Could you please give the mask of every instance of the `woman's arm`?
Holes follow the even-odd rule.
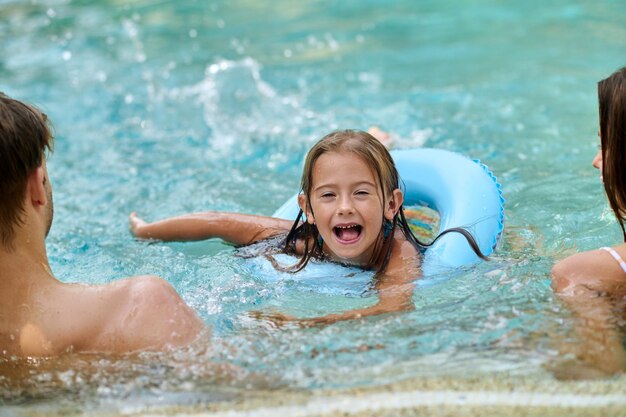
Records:
[[[557,263],[552,270],[552,286],[562,302],[575,314],[577,319],[575,328],[582,343],[575,347],[577,356],[585,362],[606,374],[622,373],[626,368],[626,352],[622,343],[624,335],[619,323],[623,322],[625,313],[624,304],[626,293],[626,275],[609,253],[603,250],[594,250],[573,255]],[[623,257],[626,250],[626,244],[615,248]]]
[[[165,241],[188,241],[203,240],[211,238],[219,238],[233,244],[240,245],[250,244],[275,235],[289,231],[292,225],[290,221],[271,217],[234,213],[209,211],[209,212],[187,214],[150,223],[146,222],[134,212],[129,215],[130,229],[134,236],[144,239],[155,239]]]

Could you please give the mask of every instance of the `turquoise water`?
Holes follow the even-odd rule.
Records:
[[[169,2],[165,1],[0,1],[0,91],[39,105],[55,123],[56,149],[48,164],[55,193],[55,222],[47,242],[52,269],[62,281],[100,283],[136,274],[157,274],[167,279],[214,330],[214,340],[167,356],[146,354],[131,358],[79,356],[65,362],[37,361],[26,365],[30,374],[18,389],[0,377],[4,402],[27,405],[49,403],[92,408],[168,402],[209,401],[241,395],[250,387],[332,388],[379,384],[418,376],[488,375],[499,372],[553,376],[547,371],[577,342],[572,315],[551,293],[548,280],[551,264],[575,250],[619,243],[620,233],[604,202],[599,175],[589,164],[597,149],[596,81],[626,63],[626,3],[618,1],[549,2],[449,1],[268,2],[262,1]],[[127,214],[134,209],[149,220],[191,211],[226,210],[269,215],[297,190],[303,155],[313,142],[335,128],[367,128],[374,123],[393,133],[396,148],[427,146],[459,151],[487,163],[503,184],[508,232],[494,260],[462,272],[449,281],[415,290],[415,311],[313,329],[278,329],[249,317],[248,312],[273,308],[302,317],[369,305],[377,301],[364,276],[345,284],[259,273],[253,263],[233,256],[234,249],[219,242],[152,244],[133,240],[127,230]],[[235,364],[238,368],[224,375],[213,363]]]

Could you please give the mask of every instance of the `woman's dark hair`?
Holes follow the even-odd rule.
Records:
[[[624,224],[626,217],[626,82],[626,67],[623,67],[598,83],[599,119],[602,159],[602,173],[605,190],[611,207],[619,223],[623,233],[624,241],[626,241],[626,232]]]
[[[310,203],[310,197],[314,164],[321,155],[331,152],[346,152],[355,154],[371,167],[380,190],[383,205],[387,198],[395,190],[400,188],[400,179],[394,162],[386,147],[378,140],[366,132],[355,130],[343,130],[330,133],[315,144],[308,153],[305,161],[301,183],[301,192],[305,195],[308,211],[313,212]],[[386,268],[390,258],[395,227],[399,226],[407,239],[419,251],[431,245],[440,237],[450,232],[457,232],[462,234],[468,241],[472,248],[479,257],[486,259],[470,232],[462,228],[453,228],[442,231],[431,243],[425,243],[418,240],[412,232],[405,216],[402,205],[391,222],[391,230],[385,233],[385,218],[379,234],[376,245],[371,258],[368,263],[367,268],[376,268],[377,273],[382,273]],[[280,268],[290,272],[297,272],[303,269],[312,257],[322,257],[322,247],[317,243],[320,236],[316,226],[303,220],[303,210],[300,211],[285,241],[287,251],[294,252],[297,240],[302,239],[304,246],[303,254],[299,261],[291,267]]]

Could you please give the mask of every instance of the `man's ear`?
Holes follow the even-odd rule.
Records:
[[[310,224],[314,224],[315,220],[314,219],[313,214],[309,209],[309,207],[307,203],[308,199],[307,198],[304,194],[299,194],[298,197],[298,204],[300,208],[304,213],[306,217],[307,222]]]
[[[27,197],[35,207],[41,206],[45,206],[47,204],[46,181],[48,181],[44,168],[41,166],[31,172],[28,178],[27,183]]]
[[[392,221],[395,216],[402,205],[404,201],[403,192],[399,189],[395,189],[392,193],[386,205],[385,209],[384,216],[387,220]]]

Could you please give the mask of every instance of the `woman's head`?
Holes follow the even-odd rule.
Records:
[[[602,160],[600,164],[604,185],[609,202],[622,228],[626,242],[626,231],[624,231],[624,222],[626,218],[626,95],[626,66],[598,83],[599,113],[599,123]]]

